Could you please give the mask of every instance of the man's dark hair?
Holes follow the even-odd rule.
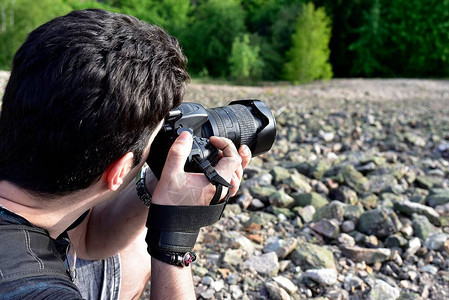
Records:
[[[135,165],[141,161],[143,151],[147,145],[151,133],[172,108],[180,104],[189,77],[186,71],[186,60],[176,39],[170,36],[159,27],[150,25],[130,16],[99,10],[80,10],[52,20],[31,32],[14,57],[11,75],[4,94],[0,122],[0,180],[7,180],[33,193],[44,195],[62,195],[85,188],[98,181],[108,166],[129,151],[133,152]]]

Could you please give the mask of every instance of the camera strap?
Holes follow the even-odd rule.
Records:
[[[223,186],[229,188],[233,186],[229,183],[221,176],[218,173],[215,169],[207,159],[201,159],[199,155],[195,155],[192,157],[194,161],[212,184],[216,186],[216,191],[214,196],[210,203],[210,205],[214,205],[218,203],[222,192]]]

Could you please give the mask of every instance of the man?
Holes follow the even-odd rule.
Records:
[[[148,208],[139,200],[134,179],[148,156],[150,146],[169,110],[181,103],[187,79],[186,61],[176,40],[156,26],[151,26],[132,17],[99,10],[83,10],[54,19],[33,31],[15,55],[11,75],[4,94],[0,124],[0,288],[1,299],[78,299],[82,298],[129,299],[140,296],[149,277],[150,261],[144,240]],[[145,190],[152,193],[152,205],[208,205],[217,190],[203,174],[185,173],[183,167],[192,145],[192,136],[184,131],[171,147],[159,183],[149,170],[145,175]],[[179,267],[151,257],[151,296],[158,299],[187,299],[195,297],[190,267]],[[222,200],[227,193],[233,196],[238,189],[243,171],[252,155],[247,147],[236,149],[232,142],[224,138],[212,137],[210,142],[221,151],[221,158],[214,169],[233,186],[219,195]]]

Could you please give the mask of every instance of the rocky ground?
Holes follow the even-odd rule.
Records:
[[[222,219],[216,224],[201,231],[196,248],[199,259],[193,266],[194,278],[198,299],[449,299],[449,80],[355,80],[334,80],[298,86],[240,87],[193,84],[189,86],[186,101],[200,102],[209,107],[226,104],[233,99],[259,98],[273,110],[277,120],[277,140],[270,152],[254,159],[246,170],[239,194],[231,200]],[[147,290],[141,299],[149,299]]]

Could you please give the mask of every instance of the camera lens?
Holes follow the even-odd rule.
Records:
[[[218,136],[229,138],[238,147],[244,144],[250,148],[253,156],[259,155],[266,152],[270,149],[274,142],[276,134],[276,122],[271,112],[261,100],[240,100],[232,102],[227,106],[209,109],[207,111],[209,121],[202,126],[201,134],[203,137]]]

